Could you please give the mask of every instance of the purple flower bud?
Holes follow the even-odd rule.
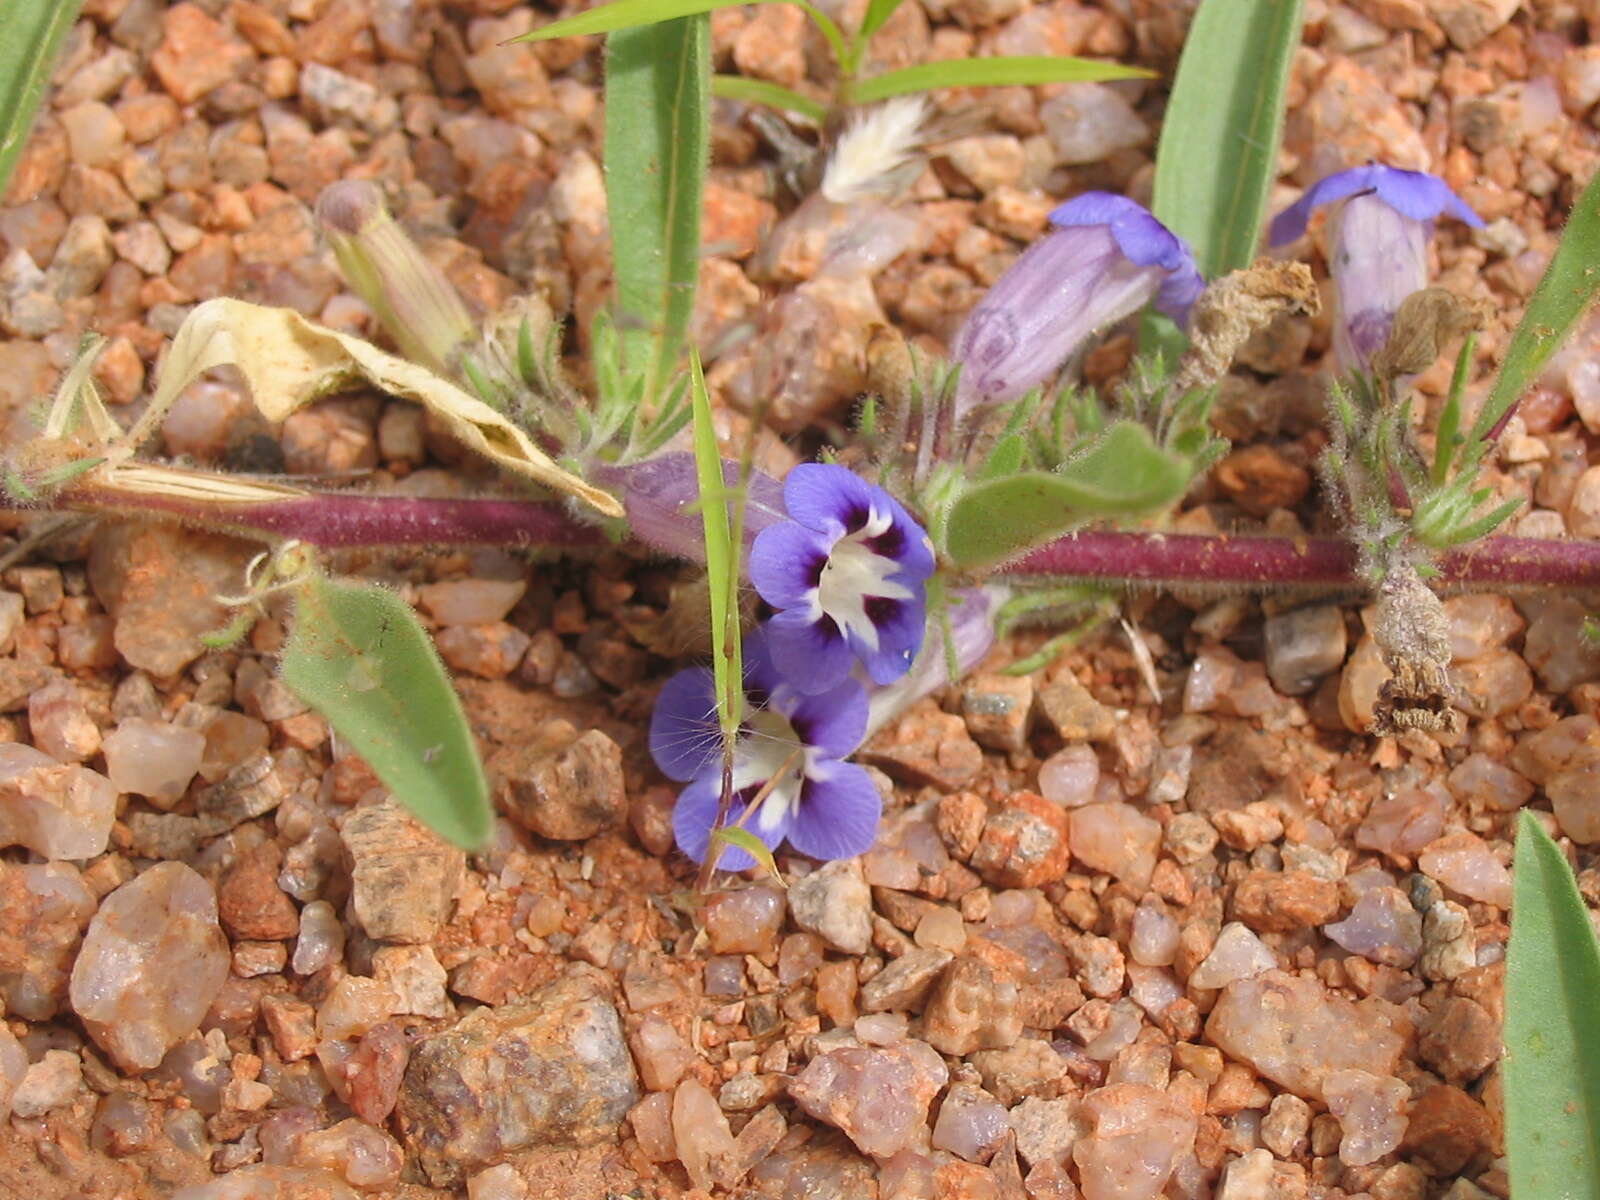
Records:
[[[444,376],[453,372],[459,352],[475,337],[475,327],[460,296],[438,268],[424,256],[389,213],[377,186],[369,181],[349,180],[326,187],[317,200],[316,214],[346,280],[391,335],[403,356]]]
[[[1049,217],[1056,228],[1023,253],[967,318],[953,340],[952,359],[963,366],[955,407],[958,420],[977,406],[1012,401],[1042,383],[1094,334],[1151,303],[1181,324],[1204,285],[1187,245],[1133,200],[1107,193],[1090,191],[1060,206]]]
[[[1012,593],[1003,585],[990,584],[979,587],[952,590],[943,622],[935,622],[908,672],[894,683],[869,689],[869,711],[865,735],[867,739],[918,701],[951,683],[950,656],[954,656],[956,678],[963,677],[982,662],[996,642],[995,617],[998,609]],[[946,647],[945,630],[947,626],[950,646]]]
[[[629,535],[657,550],[686,560],[705,561],[704,527],[698,506],[699,494],[698,473],[692,452],[671,451],[625,466],[595,464],[591,470],[591,482],[621,494]],[[747,486],[744,528],[746,548],[760,531],[785,519],[782,484],[762,471],[753,470]],[[738,483],[739,464],[723,461],[725,485],[731,488]]]
[[[1330,270],[1341,313],[1335,329],[1335,354],[1341,370],[1370,370],[1371,357],[1386,344],[1400,302],[1429,285],[1428,245],[1436,218],[1445,213],[1478,228],[1484,223],[1443,180],[1426,173],[1371,164],[1329,175],[1316,183],[1294,204],[1279,214],[1270,227],[1270,243],[1277,247],[1303,235],[1312,211],[1321,205],[1338,203],[1329,218]]]

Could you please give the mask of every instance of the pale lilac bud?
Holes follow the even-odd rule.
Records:
[[[692,452],[671,451],[625,466],[598,463],[593,469],[591,482],[621,494],[628,531],[633,538],[669,555],[703,563],[705,556],[703,519],[700,513],[698,473]],[[786,519],[782,484],[764,472],[753,470],[747,485],[743,532],[747,548],[759,531]],[[738,483],[739,464],[723,461],[725,486],[732,487]]]
[[[935,615],[909,671],[895,682],[870,688],[866,738],[924,698],[952,683],[951,660],[953,656],[956,680],[971,672],[983,661],[996,642],[995,619],[1001,605],[1011,596],[1011,590],[1003,585],[987,584],[980,587],[953,589],[942,620]]]
[[[477,334],[463,301],[441,271],[427,259],[388,212],[377,184],[362,180],[348,180],[328,186],[319,197],[315,212],[346,280],[391,335],[403,356],[440,374],[453,374],[459,353]]]
[[[955,405],[958,421],[978,406],[1009,402],[1044,382],[1093,335],[1151,303],[1182,324],[1203,285],[1187,244],[1133,200],[1107,193],[1089,192],[1061,205],[1050,216],[1054,229],[1019,258],[968,316],[953,342],[952,359],[963,367]]]
[[[1477,228],[1484,223],[1443,181],[1427,173],[1371,164],[1325,176],[1271,223],[1270,244],[1282,245],[1303,235],[1312,210],[1320,205],[1337,203],[1329,219],[1330,271],[1338,302],[1334,349],[1341,371],[1371,371],[1371,357],[1385,345],[1401,302],[1429,285],[1428,245],[1436,217],[1447,213]]]

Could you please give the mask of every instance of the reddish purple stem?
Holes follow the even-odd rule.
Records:
[[[573,518],[560,505],[513,499],[437,499],[324,493],[278,502],[238,506],[204,505],[172,497],[79,488],[66,497],[68,506],[98,511],[152,511],[191,523],[248,535],[293,538],[326,548],[419,545],[482,545],[569,548],[603,545],[604,531]],[[1212,584],[1244,589],[1286,587],[1346,588],[1359,586],[1355,547],[1336,539],[1090,531],[1064,537],[1019,559],[1003,574],[1091,579],[1174,586]],[[1438,564],[1445,583],[1478,588],[1547,586],[1600,589],[1600,541],[1496,537],[1445,554]]]

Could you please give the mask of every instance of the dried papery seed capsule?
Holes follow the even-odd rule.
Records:
[[[476,337],[476,329],[462,300],[437,266],[428,260],[389,213],[378,186],[366,180],[346,180],[327,187],[318,198],[316,214],[348,283],[373,311],[405,357],[444,375],[453,374],[461,350]]]

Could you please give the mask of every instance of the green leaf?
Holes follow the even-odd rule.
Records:
[[[1496,381],[1467,438],[1468,452],[1475,462],[1488,449],[1484,440],[1529,387],[1554,352],[1593,303],[1600,288],[1600,174],[1590,179],[1570,214],[1562,239],[1529,303],[1505,353]]]
[[[1300,41],[1303,0],[1202,0],[1190,26],[1165,114],[1157,152],[1153,214],[1190,243],[1202,273],[1210,279],[1250,264],[1255,254],[1269,191],[1276,176],[1287,79],[1293,54]]]
[[[903,94],[957,86],[980,87],[1109,80],[1150,77],[1153,73],[1140,68],[1080,58],[1047,56],[1002,56],[923,63],[892,71],[856,82],[849,89],[849,102],[864,104]]]
[[[711,831],[712,854],[717,844],[727,844],[745,851],[781,885],[786,886],[779,872],[772,852],[756,835],[741,827],[729,825],[720,827]]]
[[[901,0],[870,0],[857,35],[857,42],[864,45],[890,18],[899,7]]]
[[[627,377],[644,381],[644,403],[660,394],[677,368],[692,312],[699,265],[702,194],[709,156],[709,19],[703,14],[644,28],[620,30],[606,40],[605,160],[607,201],[615,267],[617,322]]]
[[[462,708],[434,648],[409,607],[397,594],[375,585],[332,582],[310,574],[297,585],[294,625],[280,663],[283,683],[326,717],[337,734],[357,750],[396,798],[442,837],[468,850],[483,846],[491,832],[491,812],[486,779]]]
[[[800,115],[820,126],[825,119],[826,109],[824,105],[789,89],[766,81],[739,76],[716,74],[711,78],[711,91],[714,96],[751,104],[758,104]]]
[[[1113,424],[1091,449],[1066,463],[1057,473],[1032,472],[979,484],[964,492],[951,508],[946,530],[947,554],[959,568],[990,566],[1087,522],[1099,518],[1142,516],[1158,512],[1181,497],[1191,478],[1189,463],[1158,448],[1144,426],[1124,421]]]
[[[511,41],[539,41],[562,37],[602,34],[643,27],[736,6],[744,0],[614,0],[583,13],[554,22],[519,36]],[[842,32],[833,20],[805,0],[795,0],[819,28],[841,62],[845,59],[846,47]],[[772,0],[750,0],[755,4]]]
[[[1600,956],[1592,926],[1566,858],[1529,811],[1520,814],[1515,850],[1513,916],[1506,972],[1504,1100],[1512,1195],[1543,1200],[1577,1200],[1600,1196],[1600,1024],[1594,1017],[1600,992]]]
[[[0,197],[5,193],[14,167],[25,147],[37,107],[54,68],[62,40],[76,21],[82,0],[6,0],[0,7]]]
[[[739,567],[738,548],[728,508],[724,467],[718,449],[706,387],[698,355],[691,351],[693,440],[706,554],[714,680],[720,725],[726,745],[731,747],[745,713],[738,602]]]

